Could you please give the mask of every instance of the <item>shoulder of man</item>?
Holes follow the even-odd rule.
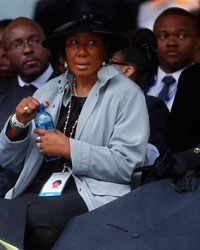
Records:
[[[181,74],[180,77],[187,75],[191,75],[192,77],[192,74],[196,74],[194,75],[198,74],[199,76],[200,70],[200,63],[195,63],[197,64],[194,64],[184,69]]]
[[[184,69],[181,74],[179,78],[178,85],[178,90],[181,89],[181,90],[185,88],[185,90],[194,89],[198,88],[199,90],[200,84],[199,86],[200,69],[200,63],[196,63],[198,64],[194,64]]]

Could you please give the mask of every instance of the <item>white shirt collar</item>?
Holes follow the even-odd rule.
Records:
[[[19,75],[18,76],[18,82],[21,87],[32,85],[36,87],[37,88],[41,87],[44,83],[46,83],[52,74],[53,73],[53,69],[50,63],[49,65],[45,72],[42,73],[38,78],[31,82],[27,83],[23,81]]]
[[[157,83],[160,83],[165,76],[173,76],[176,81],[177,83],[179,78],[179,77],[183,69],[179,70],[175,72],[171,73],[168,74],[163,71],[159,66],[158,68],[157,79]]]
[[[155,79],[155,83],[151,86],[147,93],[148,95],[159,96],[159,94],[163,87],[164,86],[164,82],[161,80],[166,76],[173,76],[176,81],[176,82],[171,85],[169,89],[169,100],[168,100],[165,102],[170,111],[174,100],[174,98],[177,90],[178,80],[180,75],[183,69],[177,71],[169,74],[167,74],[159,67],[158,66],[158,71]]]

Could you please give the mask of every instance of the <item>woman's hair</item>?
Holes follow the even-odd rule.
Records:
[[[120,51],[120,53],[124,62],[127,63],[133,64],[135,66],[134,81],[138,84],[143,88],[143,84],[144,85],[148,84],[148,81],[153,78],[157,71],[158,64],[157,53],[156,54],[157,42],[156,37],[152,31],[146,28],[140,28],[130,35],[132,43],[131,46],[128,47]]]

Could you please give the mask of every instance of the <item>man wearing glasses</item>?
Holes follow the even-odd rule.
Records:
[[[17,79],[14,79],[14,83],[24,88],[28,89],[31,95],[40,87],[51,78],[52,78],[58,75],[53,69],[50,63],[49,64],[50,51],[42,46],[42,42],[45,38],[44,32],[39,24],[28,18],[21,17],[12,21],[6,28],[3,35],[3,43],[6,54],[12,65],[18,74]]]
[[[14,20],[8,24],[3,33],[3,46],[7,57],[18,75],[8,82],[4,80],[0,84],[5,87],[3,92],[0,85],[0,132],[10,115],[13,114],[18,103],[24,98],[31,95],[40,87],[50,79],[56,77],[59,73],[54,70],[49,62],[50,51],[42,46],[42,42],[45,38],[45,34],[39,24],[30,19],[21,17]],[[0,197],[3,197],[5,192],[10,188],[17,179],[17,175],[2,169],[0,165],[0,178],[1,188]]]

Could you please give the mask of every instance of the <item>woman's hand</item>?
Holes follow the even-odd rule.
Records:
[[[38,110],[40,103],[34,98],[30,96],[29,97],[22,99],[22,100],[18,105],[16,108],[16,117],[18,121],[22,123],[26,123],[32,120],[35,116]],[[48,102],[43,102],[45,108],[47,108],[49,106]]]
[[[37,134],[38,134],[35,138],[36,143],[40,153],[43,154],[47,154],[65,157],[65,158],[70,159],[70,143],[68,137],[66,136],[58,130],[55,131],[57,132],[52,132],[48,130],[38,128],[33,131]]]

